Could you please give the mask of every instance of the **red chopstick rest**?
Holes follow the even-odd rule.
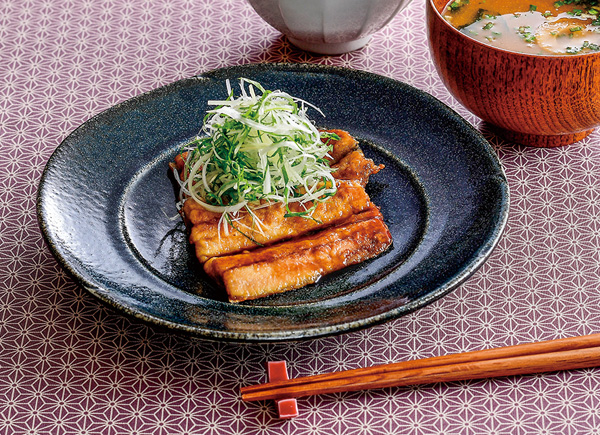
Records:
[[[289,379],[287,371],[286,362],[284,361],[267,361],[267,369],[269,382],[273,382],[287,380]],[[295,398],[277,400],[276,403],[278,409],[279,419],[290,419],[299,415],[297,406],[297,402]]]

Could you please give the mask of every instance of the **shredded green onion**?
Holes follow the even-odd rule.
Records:
[[[228,79],[226,83],[228,96],[225,100],[208,101],[209,105],[217,107],[206,113],[201,133],[184,148],[188,152],[181,189],[183,195],[190,197],[208,210],[224,214],[222,220],[231,222],[239,211],[250,211],[278,202],[283,202],[289,212],[289,204],[296,202],[301,204],[302,211],[289,214],[310,217],[317,203],[325,200],[336,193],[336,185],[328,159],[331,150],[330,139],[338,139],[335,134],[320,132],[306,114],[309,106],[322,114],[320,110],[311,104],[283,92],[266,90],[257,81],[241,78],[239,82],[241,95],[235,97]]]

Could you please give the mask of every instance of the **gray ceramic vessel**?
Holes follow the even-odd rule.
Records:
[[[268,23],[287,36],[290,41],[299,48],[321,54],[332,55],[339,54],[359,49],[368,43],[373,33],[383,28],[400,11],[408,4],[411,0],[248,0],[257,13]]]

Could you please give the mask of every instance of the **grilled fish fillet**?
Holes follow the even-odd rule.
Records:
[[[365,157],[362,151],[359,149],[350,152],[340,159],[337,163],[331,166],[337,170],[333,173],[333,177],[339,180],[351,180],[357,182],[364,187],[368,182],[370,176],[377,173],[384,168],[384,165],[376,165],[372,160]]]
[[[371,208],[372,204],[369,197],[361,185],[352,181],[340,180],[338,184],[337,193],[326,201],[318,204],[312,215],[312,219],[301,217],[285,217],[287,211],[284,204],[278,203],[254,211],[256,218],[245,212],[238,220],[229,225],[228,234],[224,233],[223,229],[219,230],[218,221],[222,215],[214,213],[207,212],[202,206],[191,200],[186,201],[183,208],[185,218],[191,228],[189,241],[194,245],[197,257],[202,264],[212,257],[225,255],[295,237],[305,234],[318,228],[336,224],[356,214]],[[298,203],[290,204],[290,211],[304,211]]]
[[[385,251],[392,243],[391,235],[378,209],[374,206],[369,210],[352,216],[345,222],[310,235],[251,251],[233,255],[212,258],[205,263],[204,268],[208,275],[224,286],[228,294],[230,302],[240,302],[299,288],[317,281],[324,275],[376,256]]]
[[[338,135],[340,139],[332,142],[331,163],[336,170],[333,174],[338,189],[336,194],[316,207],[310,219],[299,217],[284,217],[287,212],[283,204],[275,204],[254,211],[256,218],[247,213],[228,226],[229,232],[219,231],[219,225],[222,215],[207,210],[193,200],[185,200],[182,212],[186,225],[190,230],[190,241],[194,246],[198,260],[202,263],[207,274],[225,287],[231,302],[240,302],[299,288],[317,281],[324,275],[377,256],[391,246],[392,238],[379,210],[371,201],[364,188],[370,176],[378,172],[384,167],[365,157],[354,138],[343,130],[328,130]],[[181,174],[184,169],[184,156],[177,156],[173,166]],[[290,204],[291,212],[305,211],[300,204]]]
[[[341,130],[333,129],[331,130],[324,130],[327,132],[336,134],[339,138],[338,140],[334,140],[322,139],[324,143],[329,143],[332,145],[332,149],[329,153],[331,157],[330,162],[335,163],[339,161],[345,156],[351,152],[358,149],[358,143],[348,132]]]
[[[335,162],[333,166],[337,170],[333,173],[339,191],[327,201],[319,204],[310,219],[299,217],[285,217],[287,211],[282,203],[255,210],[254,215],[243,214],[225,230],[223,225],[219,228],[222,214],[209,211],[193,200],[186,200],[182,208],[182,213],[186,225],[190,230],[190,241],[194,246],[198,260],[203,263],[212,257],[226,255],[258,247],[305,234],[318,228],[330,226],[340,222],[371,207],[371,202],[364,189],[370,175],[377,173],[384,166],[375,164],[371,159],[367,159],[358,147],[357,141],[344,130],[328,130],[340,136],[339,140],[332,141],[332,155]],[[290,212],[301,212],[307,209],[295,203],[290,205]],[[181,173],[184,163],[182,156],[177,156],[175,162],[177,168]]]
[[[338,162],[331,166],[336,169],[332,176],[337,180],[355,181],[365,188],[370,176],[375,174],[385,167],[382,165],[376,165],[372,160],[365,157],[362,151],[359,149],[352,151],[340,158]],[[194,201],[187,201],[186,199],[182,211],[188,227],[202,223],[212,223],[216,224],[221,218],[221,214],[209,211]],[[183,165],[183,159],[178,155],[175,160],[180,171]],[[291,211],[300,211],[297,205],[290,205],[295,209]],[[338,189],[343,183],[338,183]]]

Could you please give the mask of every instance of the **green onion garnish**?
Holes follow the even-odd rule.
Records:
[[[207,112],[201,133],[183,149],[188,152],[184,174],[185,178],[181,183],[182,194],[190,197],[208,210],[223,214],[221,223],[234,221],[237,213],[244,210],[253,214],[252,210],[278,202],[283,202],[289,211],[289,203],[300,202],[302,211],[293,214],[309,218],[316,205],[336,193],[336,185],[327,156],[331,148],[327,139],[338,139],[337,135],[320,132],[307,116],[309,106],[322,114],[318,108],[285,92],[265,90],[260,83],[242,77],[239,83],[241,96],[235,97],[228,79],[226,83],[228,96],[225,100],[208,101],[209,105],[217,107]]]

